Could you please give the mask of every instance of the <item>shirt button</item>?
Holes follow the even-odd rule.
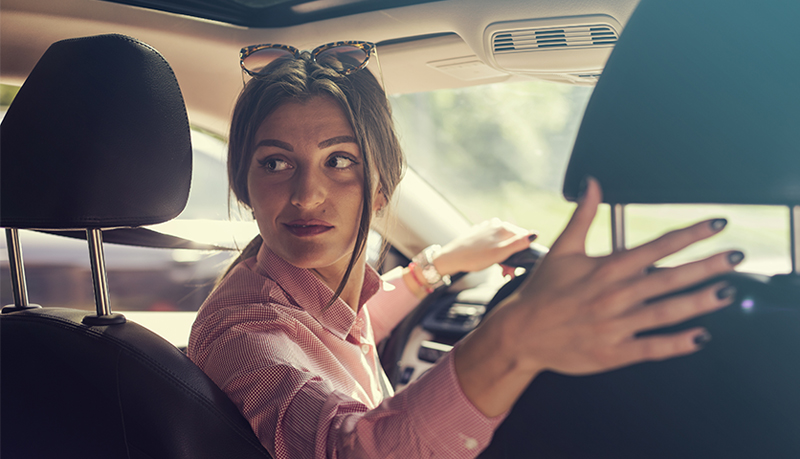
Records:
[[[477,448],[479,446],[477,440],[473,438],[466,438],[465,441],[465,445],[464,443],[465,448],[469,450],[473,450]]]
[[[370,350],[370,346],[367,344],[363,344],[361,347],[362,352],[365,356],[366,355],[368,354]]]

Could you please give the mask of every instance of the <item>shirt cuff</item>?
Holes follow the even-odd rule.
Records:
[[[410,416],[414,425],[419,428],[418,435],[436,452],[435,457],[458,458],[469,458],[474,457],[488,446],[494,432],[506,417],[507,413],[496,417],[489,418],[479,411],[464,394],[457,377],[454,362],[454,353],[451,351],[422,377],[399,394],[406,396]]]

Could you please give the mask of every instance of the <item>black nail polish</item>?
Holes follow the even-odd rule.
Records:
[[[711,229],[715,231],[719,231],[723,229],[727,224],[727,220],[723,218],[719,218],[717,219],[711,220],[710,225]]]
[[[728,260],[730,264],[734,266],[739,264],[743,260],[745,256],[743,252],[739,251],[735,251],[728,254]]]
[[[721,300],[726,299],[733,297],[736,293],[736,288],[733,286],[729,285],[719,289],[716,293],[717,298]]]
[[[529,241],[531,241],[531,242],[538,238],[538,234],[535,233],[528,236]]]
[[[693,341],[698,347],[702,348],[706,344],[710,342],[711,340],[711,334],[706,331],[704,331],[694,337]]]

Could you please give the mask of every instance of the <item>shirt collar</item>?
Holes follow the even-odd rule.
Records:
[[[342,339],[346,338],[355,323],[356,314],[341,298],[337,298],[330,307],[325,308],[334,292],[310,271],[306,269],[299,268],[282,259],[262,243],[261,248],[257,256],[257,268],[262,274],[276,282],[295,305],[302,308],[318,321],[321,325]],[[360,297],[359,312],[367,301],[379,290],[381,283],[379,275],[371,266],[367,264],[365,271],[363,284]]]

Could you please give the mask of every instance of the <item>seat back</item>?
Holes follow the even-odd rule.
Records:
[[[169,65],[156,50],[137,40],[116,34],[61,41],[51,46],[34,69],[10,107],[0,129],[0,197],[0,223],[11,236],[17,228],[52,229],[88,229],[94,269],[102,270],[102,228],[132,227],[162,222],[178,215],[187,202],[191,173],[191,149],[188,121],[180,89]],[[101,309],[96,316],[80,310],[33,307],[19,302],[0,314],[0,348],[2,363],[0,386],[2,441],[0,455],[5,458],[85,457],[90,458],[155,458],[270,457],[229,398],[177,348],[143,327]],[[95,278],[96,297],[108,296],[102,271]],[[14,298],[26,297],[22,269],[17,274],[23,291]]]
[[[177,348],[143,327],[130,321],[118,325],[89,326],[82,323],[86,311],[47,307],[5,314],[0,318],[2,354],[2,383],[0,397],[2,405],[2,457],[11,459],[79,457],[84,458],[270,458],[269,454],[260,444],[250,426],[227,396]]]
[[[564,196],[575,200],[583,177],[592,176],[601,182],[605,202],[612,205],[616,250],[624,250],[623,204],[694,203],[765,204],[788,206],[793,222],[786,235],[792,239],[793,272],[770,277],[736,273],[724,276],[738,291],[734,305],[654,334],[704,326],[714,338],[699,353],[666,361],[645,363],[598,375],[577,378],[549,372],[536,378],[497,432],[487,457],[612,458],[800,458],[800,258],[798,251],[800,224],[800,147],[796,139],[800,120],[800,87],[795,80],[800,67],[800,41],[792,37],[800,16],[800,2],[777,0],[755,3],[737,0],[641,0],[618,41],[588,105],[564,181]]]

